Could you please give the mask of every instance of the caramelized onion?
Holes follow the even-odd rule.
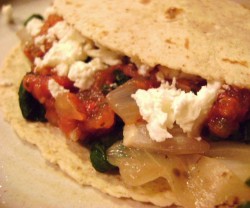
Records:
[[[220,161],[225,165],[235,174],[244,182],[249,178],[250,178],[250,156],[249,158],[250,150],[250,145],[244,144],[245,143],[227,142],[216,142],[211,144],[211,148],[207,154],[207,155],[211,157],[216,158]]]
[[[55,101],[55,107],[57,114],[61,117],[65,117],[63,118],[78,120],[82,121],[86,119],[86,115],[78,111],[76,106],[74,102],[74,99],[76,99],[74,95],[70,93],[66,93],[58,95]]]
[[[138,105],[137,107],[135,100],[130,96],[137,91],[138,87],[136,84],[136,81],[132,79],[120,86],[116,89],[112,91],[107,95],[107,99],[109,104],[116,114],[119,115],[126,124],[131,124],[136,122],[141,117],[140,115]]]
[[[121,176],[125,183],[134,186],[142,185],[157,178],[161,177],[165,178],[176,197],[183,207],[194,208],[212,208],[220,204],[228,205],[230,208],[230,200],[234,200],[236,197],[238,203],[250,200],[250,189],[224,165],[216,159],[203,156],[194,155],[176,156],[171,155],[165,156],[161,154],[151,153],[147,151],[123,146],[121,141],[114,144],[107,152],[107,158],[110,163],[119,167]]]
[[[141,123],[125,125],[124,130],[124,137],[123,142],[125,146],[138,148],[148,150],[146,151],[156,152],[164,154],[185,154],[204,153],[209,150],[209,145],[206,141],[202,140],[199,141],[193,138],[188,137],[184,134],[182,130],[178,128],[171,130],[171,134],[173,135],[173,138],[167,139],[163,142],[159,142],[153,141],[150,137],[145,124]]]

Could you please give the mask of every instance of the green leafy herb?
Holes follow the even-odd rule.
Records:
[[[45,117],[45,109],[42,104],[41,104],[23,87],[22,81],[19,88],[18,96],[19,94],[19,105],[23,116],[26,120],[33,121],[37,121],[46,122],[47,120]]]
[[[112,165],[108,162],[106,152],[109,147],[117,141],[122,139],[123,138],[121,125],[120,127],[119,125],[114,131],[100,138],[99,139],[97,142],[95,142],[91,145],[90,158],[92,165],[98,172],[106,172],[116,169],[118,168]]]
[[[238,206],[237,208],[250,208],[250,201],[247,202]]]
[[[34,14],[32,15],[25,20],[24,25],[25,27],[27,25],[29,21],[30,21],[34,18],[42,20],[44,20],[43,16],[39,14]]]
[[[92,147],[91,149],[90,158],[92,165],[98,172],[106,172],[115,169],[116,167],[110,164],[107,159],[106,150],[105,145],[101,143],[95,143]]]
[[[129,80],[130,78],[130,77],[124,74],[123,71],[122,71],[118,69],[115,69],[113,73],[115,77],[115,83],[119,86],[123,84]]]
[[[106,95],[110,92],[126,82],[130,79],[132,78],[124,74],[122,70],[118,69],[117,69],[113,71],[114,79],[114,83],[110,84],[104,84],[102,87],[102,92],[105,96]]]
[[[107,85],[109,84],[104,84],[102,87],[102,92],[105,96],[106,95],[117,87],[117,84],[115,83],[111,84]]]

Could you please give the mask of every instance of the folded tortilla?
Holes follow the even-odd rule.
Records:
[[[200,76],[207,80],[215,80],[225,82],[230,85],[234,85],[246,88],[250,88],[250,35],[250,11],[239,4],[229,0],[216,1],[212,0],[166,0],[127,0],[122,2],[114,0],[55,0],[54,5],[56,12],[83,34],[83,35],[112,50],[128,56],[152,67],[158,64],[173,69]]]
[[[200,76],[208,80],[216,80],[241,87],[250,88],[250,55],[249,51],[250,45],[250,12],[239,5],[228,0],[221,1],[205,0],[180,1],[136,0],[117,1],[113,0],[55,0],[54,6],[58,14],[62,16],[66,21],[80,31],[83,35],[112,50],[128,56],[135,60],[153,67],[158,64],[188,73]],[[90,185],[104,192],[116,197],[131,198],[138,201],[149,202],[159,206],[180,205],[165,180],[161,179],[136,187],[132,187],[123,183],[119,175],[102,174],[95,171],[90,163],[88,150],[76,143],[70,142],[58,129],[47,124],[24,121],[19,108],[17,91],[22,78],[26,72],[30,71],[29,63],[23,54],[20,47],[16,47],[9,56],[0,74],[2,80],[11,80],[11,83],[7,82],[0,85],[0,92],[2,96],[0,107],[4,111],[5,117],[11,124],[21,138],[37,146],[46,160],[58,165],[62,170],[82,185]]]

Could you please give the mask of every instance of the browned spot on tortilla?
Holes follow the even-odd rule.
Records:
[[[236,64],[246,67],[248,67],[247,61],[242,61],[232,60],[227,58],[223,58],[222,61],[227,62],[232,64]]]
[[[189,49],[189,39],[187,37],[185,40],[185,45],[184,45],[186,49]]]
[[[109,32],[104,30],[105,31],[103,31],[100,33],[104,36],[106,36],[110,33]]]
[[[180,177],[181,175],[181,173],[179,169],[175,168],[173,169],[173,173],[176,177]]]
[[[222,177],[226,177],[228,175],[227,172],[223,172],[221,175]]]
[[[165,42],[169,44],[177,44],[175,42],[170,39],[166,39]]]
[[[140,2],[143,4],[147,4],[150,3],[151,0],[141,0]]]
[[[72,3],[72,1],[70,0],[66,0],[66,2],[65,0],[66,4],[71,5]]]
[[[84,6],[80,3],[76,3],[75,6],[80,7]]]
[[[169,19],[175,19],[177,15],[178,15],[183,12],[183,10],[178,8],[172,7],[171,7],[167,9],[165,13],[166,18]]]

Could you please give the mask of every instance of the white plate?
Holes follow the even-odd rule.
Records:
[[[47,163],[41,156],[37,148],[20,140],[13,131],[11,127],[3,120],[3,115],[0,113],[0,208],[15,208],[19,207],[26,208],[45,208],[69,208],[92,207],[96,208],[103,207],[141,207],[143,204],[128,200],[122,200],[111,197],[89,187],[83,187],[77,184],[71,179],[62,173],[58,168]],[[49,4],[50,0],[19,0],[11,2],[14,8],[15,25],[8,25],[3,22],[3,18],[1,15],[0,28],[0,59],[1,65],[8,52],[19,42],[14,32],[17,28],[27,17],[33,13],[42,13]],[[153,208],[153,206],[144,204],[143,207]],[[2,7],[2,0],[0,0],[0,6]]]

